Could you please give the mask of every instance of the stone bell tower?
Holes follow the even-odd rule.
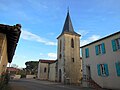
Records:
[[[81,74],[81,68],[80,53],[80,35],[74,31],[74,28],[73,28],[69,12],[68,10],[65,22],[63,28],[62,33],[57,37],[58,41],[57,53],[58,65],[58,74],[57,78],[59,82],[65,83],[69,83],[72,84],[72,83],[76,84],[80,82]]]

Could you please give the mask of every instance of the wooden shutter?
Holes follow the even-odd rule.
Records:
[[[102,54],[105,54],[106,52],[105,48],[105,44],[103,42],[101,46],[102,46]]]
[[[116,51],[117,49],[116,45],[115,40],[110,41],[112,42],[112,47],[113,51]]]
[[[87,47],[85,50],[85,55],[87,59],[89,56],[89,49]]]
[[[108,65],[109,64],[104,64],[104,65],[106,76],[109,76]]]
[[[116,67],[117,76],[120,76],[120,62],[117,62],[115,63]]]
[[[97,64],[98,76],[101,76],[100,64]]]
[[[95,51],[97,56],[99,53],[98,48],[98,44],[96,47],[95,45]]]

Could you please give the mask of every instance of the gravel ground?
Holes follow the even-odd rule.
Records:
[[[10,83],[9,88],[10,86],[10,90],[27,90],[25,87],[18,84],[16,84]]]
[[[47,81],[43,81],[32,79],[21,79],[19,80],[13,80],[9,82],[9,84],[10,90],[94,90],[96,89],[89,88],[85,88],[78,86],[68,85],[64,85],[60,83],[51,82]]]

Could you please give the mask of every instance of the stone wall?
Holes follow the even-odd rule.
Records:
[[[8,63],[7,50],[7,42],[6,35],[1,33],[0,34],[0,74],[5,71],[6,71],[6,68]]]

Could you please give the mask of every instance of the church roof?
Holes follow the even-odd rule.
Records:
[[[58,38],[65,33],[74,35],[81,36],[75,32],[72,24],[69,12],[68,10],[66,18],[62,32],[58,37]]]
[[[39,62],[44,63],[53,63],[57,61],[58,60],[46,60],[40,59]]]

